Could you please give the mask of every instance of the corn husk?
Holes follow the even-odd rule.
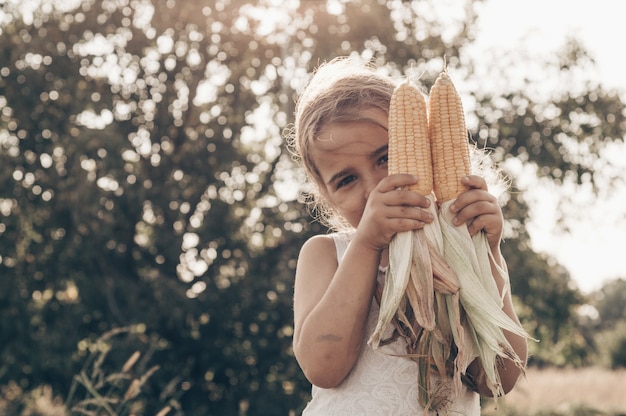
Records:
[[[492,262],[497,265],[493,260],[486,236],[481,232],[472,237],[465,225],[457,226],[452,225],[453,215],[448,207],[454,200],[443,203],[440,209],[440,223],[444,241],[444,252],[450,266],[456,273],[460,281],[460,302],[474,333],[474,345],[484,369],[488,386],[495,397],[503,395],[497,365],[497,357],[508,358],[522,370],[525,364],[515,352],[506,338],[503,329],[524,338],[530,338],[525,330],[503,311],[503,298],[498,289],[491,268]],[[508,275],[504,269],[498,267],[499,277],[508,280]]]
[[[375,349],[379,346],[383,338],[383,335],[392,322],[403,301],[409,281],[413,247],[413,231],[409,231],[396,234],[392,239],[389,246],[389,263],[385,278],[385,282],[380,300],[379,315],[376,326],[367,343]]]

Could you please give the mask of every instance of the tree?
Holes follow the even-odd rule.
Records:
[[[607,283],[599,290],[591,294],[589,305],[592,312],[584,324],[592,335],[595,343],[598,347],[596,352],[598,363],[612,368],[626,367],[626,326],[623,305],[626,298],[626,280],[620,278]]]
[[[626,302],[626,280],[622,279],[617,279],[607,283],[598,291],[592,295],[592,303],[598,312],[600,325],[604,328],[610,328],[626,318],[626,313],[623,306]]]
[[[288,328],[290,305],[288,277],[292,272],[293,246],[287,242],[303,230],[307,219],[295,217],[293,208],[276,198],[271,179],[280,138],[272,127],[255,125],[256,113],[275,109],[260,96],[281,89],[267,65],[281,50],[252,33],[232,33],[241,3],[178,7],[173,1],[139,5],[126,2],[82,2],[77,9],[62,12],[51,7],[33,11],[31,23],[18,16],[3,26],[2,53],[11,64],[2,68],[2,228],[3,336],[11,340],[2,346],[6,364],[4,380],[17,380],[25,388],[46,382],[62,393],[101,333],[120,326],[142,325],[145,340],[161,368],[144,388],[149,392],[163,392],[167,385],[178,380],[174,394],[146,399],[146,412],[156,412],[166,400],[177,398],[199,415],[235,413],[245,400],[259,400],[261,410],[273,403],[271,391],[283,391],[283,379],[297,367],[283,356],[289,352]],[[264,51],[262,63],[255,54],[242,54],[253,46]],[[116,359],[120,365],[133,351],[122,351]],[[168,11],[146,19],[155,10]],[[276,363],[287,362],[286,371]]]

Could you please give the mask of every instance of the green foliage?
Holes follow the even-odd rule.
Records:
[[[12,65],[1,67],[0,93],[2,104],[0,170],[2,211],[0,272],[2,289],[3,381],[16,380],[25,388],[49,383],[57,392],[66,392],[74,375],[80,372],[82,356],[74,352],[80,341],[121,326],[140,324],[159,336],[161,348],[153,354],[161,369],[150,378],[163,387],[175,379],[186,386],[181,402],[201,414],[227,414],[237,411],[240,401],[249,400],[255,408],[266,408],[276,394],[298,391],[282,379],[297,383],[296,365],[289,353],[290,287],[295,246],[290,243],[306,227],[307,219],[296,216],[295,203],[278,201],[273,188],[273,172],[281,154],[272,147],[281,137],[258,129],[250,117],[264,107],[253,90],[256,79],[269,91],[276,88],[260,71],[279,51],[276,45],[259,44],[268,62],[252,62],[256,55],[236,56],[255,40],[253,34],[232,34],[229,12],[196,5],[179,8],[172,1],[154,5],[157,10],[170,10],[170,21],[152,20],[155,26],[138,27],[122,2],[85,2],[76,10],[58,14],[36,11],[31,25],[17,18],[3,27],[1,51]],[[293,394],[281,403],[294,407],[302,400]],[[159,51],[158,42],[170,42],[179,49]],[[213,80],[215,70],[226,74],[220,82]],[[206,93],[201,93],[200,84],[209,82]],[[273,119],[279,107],[268,107]],[[219,45],[230,45],[227,55]],[[173,29],[174,22],[187,22]],[[191,39],[204,38],[202,45]]]
[[[597,331],[594,335],[594,338],[598,347],[597,353],[600,364],[612,369],[621,368],[626,368],[626,322],[623,321],[616,324],[612,327]]]
[[[626,367],[626,315],[623,306],[626,301],[626,281],[623,279],[617,279],[607,283],[604,287],[591,295],[590,304],[594,307],[598,314],[598,318],[589,325],[593,327],[593,337],[597,346],[597,358],[601,365],[612,368]]]
[[[607,283],[604,287],[592,295],[591,302],[598,312],[600,316],[600,323],[603,328],[608,328],[613,327],[626,319],[626,310],[623,309],[626,302],[626,280],[622,279],[617,279]]]
[[[108,0],[77,2],[70,11],[57,9],[52,2],[32,10],[17,1],[3,2],[0,47],[0,317],[1,346],[0,383],[17,401],[71,395],[89,386],[88,401],[104,395],[95,385],[110,388],[118,398],[130,379],[105,380],[102,375],[117,374],[134,351],[144,351],[135,378],[148,374],[138,405],[154,414],[168,403],[180,413],[203,415],[259,414],[268,415],[300,411],[308,399],[310,389],[291,352],[292,319],[291,300],[292,281],[299,247],[310,235],[326,231],[312,222],[290,188],[301,178],[284,146],[282,132],[292,120],[295,95],[316,63],[353,52],[387,67],[397,76],[409,69],[428,77],[441,69],[444,53],[450,66],[460,66],[463,47],[471,38],[475,3],[468,0],[465,15],[456,22],[439,22],[418,11],[415,5],[430,7],[428,2],[347,1],[337,13],[320,1],[303,1],[296,7],[265,10],[267,6],[240,0],[207,2]],[[556,116],[549,119],[524,91],[505,91],[503,97],[478,97],[478,141],[495,149],[495,158],[515,157],[538,166],[556,180],[571,173],[582,180],[593,173],[589,165],[576,158],[563,158],[565,141],[578,140],[596,150],[604,141],[617,139],[624,123],[619,96],[596,89],[585,94],[555,98]],[[524,306],[524,324],[541,341],[534,355],[541,362],[585,362],[586,336],[578,336],[574,309],[583,301],[564,270],[530,249],[525,223],[528,212],[523,195],[514,195],[505,209],[514,235],[504,244],[514,291]],[[144,328],[137,334],[107,350],[104,373],[97,373],[94,358],[104,351],[90,349],[101,336],[121,328]],[[566,66],[575,68],[583,62],[584,55],[573,53]],[[455,35],[442,39],[443,26],[457,28]],[[584,122],[595,117],[612,122],[596,124]],[[37,389],[48,384],[54,394]],[[151,373],[148,361],[159,368]]]
[[[610,357],[611,359],[611,367],[614,368],[623,367],[621,368],[626,368],[626,333],[622,332],[621,336],[616,340],[615,344],[612,349]]]

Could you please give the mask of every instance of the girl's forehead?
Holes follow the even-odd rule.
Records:
[[[317,135],[314,140],[315,143],[323,143],[333,139],[333,136],[344,131],[349,133],[361,130],[374,129],[381,129],[387,132],[388,126],[388,115],[381,110],[377,109],[366,109],[348,116],[338,117],[322,125]]]
[[[375,121],[367,119],[351,121],[330,123],[323,127],[311,145],[311,152],[332,152],[352,148],[380,146],[381,142],[388,142],[388,133],[387,126]]]
[[[337,123],[342,122],[352,122],[369,123],[379,125],[386,129],[388,125],[388,114],[379,108],[365,108],[358,111],[347,113],[343,116],[339,116],[333,119],[329,124]],[[324,127],[322,125],[322,130]]]

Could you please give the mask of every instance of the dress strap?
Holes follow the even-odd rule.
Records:
[[[354,232],[337,232],[329,235],[332,237],[335,244],[338,264],[343,257],[352,238]]]

